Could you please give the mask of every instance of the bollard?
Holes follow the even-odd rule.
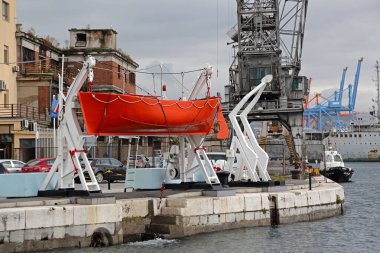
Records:
[[[312,174],[309,169],[309,190],[312,190],[312,183],[311,185]]]
[[[108,190],[112,189],[111,188],[111,182],[110,177],[110,173],[107,173],[108,181]]]

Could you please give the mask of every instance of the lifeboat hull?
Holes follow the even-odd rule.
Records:
[[[221,134],[226,135],[226,127],[225,120],[221,112],[221,102],[219,97],[188,101],[166,100],[160,100],[154,97],[143,96],[127,94],[122,95],[118,94],[82,92],[77,95],[82,109],[87,134],[102,136],[139,135],[149,136],[188,135],[206,135],[212,133],[215,123],[218,123]]]

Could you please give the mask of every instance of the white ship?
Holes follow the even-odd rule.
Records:
[[[380,160],[379,158],[380,142],[380,123],[378,122],[378,118],[368,114],[361,113],[357,115],[357,120],[351,123],[350,131],[344,132],[334,132],[330,133],[328,137],[324,139],[324,143],[326,146],[328,142],[344,157],[346,161],[376,161]]]
[[[322,132],[305,132],[305,143],[307,146],[307,153],[309,160],[313,161],[318,159],[323,153],[324,147],[328,147],[328,143],[344,157],[346,162],[353,161],[380,161],[380,125],[378,118],[367,113],[358,113],[356,116],[356,120],[351,122],[347,131],[339,132],[334,131],[321,133]]]

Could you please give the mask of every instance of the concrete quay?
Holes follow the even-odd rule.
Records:
[[[103,197],[40,198],[6,199],[0,199],[0,252],[46,251],[57,248],[100,246],[116,245],[131,241],[142,240],[159,236],[169,238],[178,238],[195,234],[236,228],[275,225],[326,218],[343,214],[344,200],[344,192],[343,187],[336,183],[322,177],[314,177],[311,192],[306,181],[298,184],[292,181],[283,186],[264,188],[232,188],[228,190],[231,196],[214,197],[210,196],[205,196],[201,190],[183,191],[167,190],[160,201],[160,191],[141,191],[124,193],[122,187],[111,191],[103,190]]]

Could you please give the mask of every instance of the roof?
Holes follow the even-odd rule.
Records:
[[[105,53],[114,54],[118,56],[122,59],[133,65],[136,69],[137,68],[139,67],[138,63],[133,60],[130,56],[124,53],[119,50],[106,48],[91,48],[79,49],[71,48],[69,49],[64,49],[62,50],[65,55],[72,55],[79,54],[92,55],[96,57],[97,56],[93,54],[103,54]]]
[[[102,31],[106,32],[110,31],[116,34],[118,33],[113,29],[112,28],[106,29],[102,28],[104,29],[89,29],[91,28],[80,29],[76,28],[72,28],[68,30],[71,32],[72,31],[78,31],[93,32]]]

